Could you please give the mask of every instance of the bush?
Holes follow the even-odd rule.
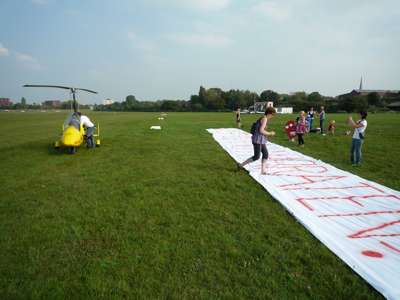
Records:
[[[367,112],[371,112],[382,113],[388,112],[390,110],[387,108],[379,108],[375,107],[373,108],[371,107],[367,109]]]

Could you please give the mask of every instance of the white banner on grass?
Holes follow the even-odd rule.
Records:
[[[389,299],[400,299],[400,192],[396,191],[341,170],[323,162],[281,146],[268,142],[267,146],[269,154],[267,166],[267,172],[273,176],[261,175],[261,160],[245,166],[253,178],[257,181],[299,221],[316,237],[376,289]],[[238,162],[242,162],[253,155],[253,147],[251,141],[251,134],[237,129],[208,129],[216,141]]]

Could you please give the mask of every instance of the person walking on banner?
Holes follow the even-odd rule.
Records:
[[[355,128],[352,141],[351,144],[351,150],[350,148],[351,156],[351,160],[352,166],[358,166],[361,162],[362,155],[361,154],[361,149],[363,142],[365,138],[365,130],[367,126],[367,121],[365,120],[367,116],[367,112],[364,110],[362,110],[358,112],[358,117],[359,119],[355,124],[350,115],[347,119],[350,126],[350,127]]]
[[[265,110],[265,115],[257,121],[256,130],[252,138],[252,142],[254,150],[254,155],[242,163],[238,163],[238,170],[239,172],[243,170],[244,166],[248,164],[258,160],[260,158],[260,154],[262,153],[261,168],[261,175],[267,175],[265,170],[268,157],[268,151],[266,146],[267,140],[268,135],[275,135],[274,131],[267,132],[268,120],[272,118],[276,112],[275,108],[269,107]]]

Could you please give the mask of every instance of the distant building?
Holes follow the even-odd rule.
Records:
[[[338,98],[336,97],[332,98],[329,98],[323,99],[326,105],[330,105],[328,106],[332,107],[338,106]]]
[[[49,100],[42,102],[42,105],[45,106],[53,106],[57,107],[61,105],[62,104],[61,101],[57,100]]]
[[[293,112],[293,108],[291,107],[279,107],[276,109],[276,113],[279,114],[292,114]]]
[[[379,94],[381,99],[386,95],[389,94],[395,94],[399,93],[399,90],[370,90],[358,89],[350,92],[350,93],[338,95],[339,99],[345,99],[352,96],[356,96],[365,95],[365,96],[373,92],[375,92]]]
[[[392,109],[390,110],[400,111],[400,102],[394,102],[392,103],[388,105],[387,104],[387,108]]]
[[[180,101],[179,103],[182,107],[187,108],[191,107],[191,102],[189,101]]]
[[[263,112],[269,107],[273,107],[273,102],[258,102],[254,104],[254,110],[257,111],[263,111]]]
[[[11,103],[9,98],[0,98],[0,106],[13,106],[13,105],[12,101]]]
[[[102,104],[104,105],[107,105],[114,104],[115,101],[111,99],[105,99],[107,100],[102,100]]]

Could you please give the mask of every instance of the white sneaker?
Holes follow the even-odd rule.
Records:
[[[325,136],[325,134],[322,135]]]

